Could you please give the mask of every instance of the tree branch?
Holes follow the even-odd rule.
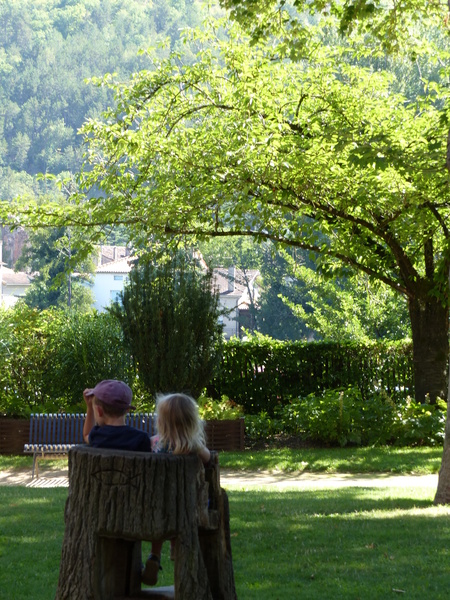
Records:
[[[299,240],[294,240],[266,232],[247,230],[236,230],[230,231],[218,230],[198,231],[194,229],[172,229],[167,225],[161,233],[168,235],[191,235],[213,237],[221,237],[244,236],[260,238],[314,252],[320,255],[326,254],[331,258],[335,258],[357,270],[362,271],[371,277],[384,283],[396,291],[401,293],[408,297],[413,297],[413,293],[409,291],[407,287],[392,279],[359,262],[358,260],[328,248],[326,253],[322,247]]]

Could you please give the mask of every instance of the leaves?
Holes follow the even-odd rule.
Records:
[[[345,2],[317,0],[308,1],[302,0],[294,0],[293,7],[284,0],[254,0],[250,2],[242,0],[220,0],[220,4],[230,10],[231,17],[241,23],[249,32],[255,42],[281,31],[285,39],[286,46],[292,50],[292,58],[305,49],[304,38],[307,34],[310,21],[305,15],[309,15],[324,22],[330,21],[330,15],[336,20],[340,34],[352,37],[358,34],[364,35],[365,44],[378,44],[383,52],[397,52],[406,46],[413,53],[419,52],[422,46],[420,38],[413,35],[414,29],[418,24],[423,25],[424,30],[439,27],[445,30],[448,25],[447,14],[445,4],[423,0],[406,0],[400,4],[396,3],[392,4],[370,0],[349,0]]]
[[[21,211],[21,223],[37,221],[75,223],[99,232],[104,224],[124,224],[137,245],[147,244],[149,232],[162,236],[176,234],[203,235],[253,234],[258,240],[272,239],[332,257],[408,295],[418,294],[418,283],[425,275],[422,251],[425,239],[431,234],[438,249],[447,235],[449,191],[443,158],[446,150],[446,129],[433,96],[423,98],[420,112],[398,92],[396,75],[353,64],[350,48],[345,53],[318,44],[303,62],[293,63],[280,56],[277,45],[251,45],[238,27],[228,27],[228,40],[216,35],[215,27],[200,33],[188,32],[186,45],[196,44],[198,51],[191,65],[183,62],[178,51],[161,60],[150,54],[156,68],[136,73],[127,84],[110,77],[104,79],[115,93],[118,107],[110,109],[102,119],[89,119],[82,130],[85,137],[85,161],[78,182],[86,195],[73,195],[75,210],[62,212],[53,205]],[[447,258],[437,253],[436,263]]]
[[[168,393],[174,390],[187,392],[197,397],[210,380],[219,359],[221,345],[222,327],[219,323],[218,295],[212,288],[210,273],[204,273],[180,252],[173,258],[159,257],[158,265],[144,257],[131,271],[129,281],[123,292],[123,305],[115,304],[110,310],[119,320],[139,378],[149,395],[154,396],[159,393]]]
[[[448,285],[443,285],[443,274],[449,273],[450,257],[448,253],[450,193],[446,164],[447,126],[442,116],[443,98],[438,98],[433,85],[424,91],[419,72],[420,94],[404,95],[400,76],[404,63],[386,74],[379,54],[374,58],[355,52],[352,44],[342,45],[331,28],[307,23],[312,42],[300,61],[290,61],[283,41],[274,36],[267,44],[251,42],[238,26],[230,26],[222,21],[200,33],[190,32],[185,38],[193,60],[185,62],[177,51],[160,60],[149,52],[154,68],[136,74],[126,83],[110,78],[109,83],[118,103],[100,119],[91,119],[82,130],[85,142],[84,164],[78,182],[82,194],[76,194],[76,209],[68,214],[32,206],[20,214],[21,223],[36,223],[42,217],[83,226],[99,237],[105,224],[125,225],[135,246],[145,248],[154,237],[252,235],[259,241],[268,240],[303,249],[320,256],[320,269],[332,275],[348,268],[379,281],[413,301],[448,303]],[[323,44],[328,34],[337,44]]]

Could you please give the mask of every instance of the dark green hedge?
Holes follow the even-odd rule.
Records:
[[[215,397],[227,396],[243,406],[246,413],[253,414],[263,410],[271,412],[277,404],[284,404],[293,398],[340,387],[357,386],[363,393],[382,389],[394,398],[413,394],[414,387],[413,380],[412,347],[411,343],[377,343],[366,345],[351,343],[331,343],[281,342],[256,338],[250,341],[230,340],[225,345],[221,370],[207,391]]]
[[[62,311],[37,311],[20,304],[14,311],[0,311],[0,413],[21,416],[34,412],[84,411],[83,390],[103,378],[117,378],[126,380],[133,388],[137,405],[141,408],[151,400],[141,387],[124,344],[120,324],[109,314],[80,315]],[[370,393],[384,390],[394,399],[413,394],[412,346],[404,343],[350,344],[285,342],[273,341],[259,336],[247,341],[232,340],[225,343],[220,371],[208,387],[208,395],[218,399],[224,395],[242,405],[246,414],[254,414],[264,411],[272,415],[275,408],[297,398],[338,388],[357,387],[365,401]]]

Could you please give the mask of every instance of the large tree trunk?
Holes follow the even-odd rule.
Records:
[[[428,297],[425,301],[420,299],[409,299],[409,311],[412,329],[415,388],[415,399],[419,402],[424,402],[427,395],[433,404],[436,397],[445,398],[447,393],[447,374],[449,351],[448,333],[449,329],[449,309],[437,298]]]
[[[438,397],[443,398],[447,397],[447,414],[443,455],[435,498],[435,504],[445,504],[450,503],[450,388],[448,377],[449,344],[448,335],[449,312],[439,299],[431,299],[426,302],[410,301],[409,306],[413,336],[413,354],[415,374],[415,399],[423,402],[428,394],[432,403]]]
[[[446,504],[450,503],[450,382],[447,401],[447,416],[445,428],[445,434],[443,456],[441,466],[439,472],[438,485],[434,501],[435,504]]]
[[[69,452],[69,492],[65,514],[66,524],[56,600],[109,600],[141,597],[172,598],[179,600],[236,600],[231,554],[226,493],[220,488],[217,454],[213,452],[213,463],[205,478],[205,470],[197,456],[178,456],[99,449],[80,445]],[[141,540],[156,540],[175,538],[174,590],[141,589]]]
[[[435,504],[445,504],[450,503],[450,378],[447,385],[447,415],[445,429],[443,456],[439,472],[438,485],[434,501]],[[450,130],[449,130],[447,142],[447,152],[446,161],[448,170],[450,171]],[[450,284],[450,272],[449,274],[449,286]],[[447,325],[448,323],[448,316],[447,318]],[[450,0],[449,1],[449,8],[450,6]]]
[[[447,392],[447,414],[445,428],[445,433],[443,455],[441,465],[439,472],[438,485],[434,501],[435,504],[446,504],[450,503],[450,380],[449,378]]]

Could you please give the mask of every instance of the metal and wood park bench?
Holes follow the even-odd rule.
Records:
[[[54,458],[58,456],[66,456],[71,447],[84,443],[82,431],[85,415],[81,414],[56,413],[52,414],[37,414],[31,414],[30,421],[29,443],[24,445],[24,453],[33,455],[33,466],[32,477],[38,477],[38,460],[48,458]],[[208,447],[212,450],[244,450],[244,435],[245,427],[243,417],[233,421],[206,421],[205,426]],[[156,421],[154,413],[132,413],[127,415],[127,423],[152,435],[156,432]]]
[[[30,426],[29,443],[24,445],[24,453],[33,455],[33,463],[32,478],[38,477],[38,463],[39,459],[52,458],[67,455],[71,448],[84,443],[83,436],[83,425],[86,414],[53,413],[55,414],[32,414],[30,418]],[[155,435],[155,421],[153,413],[127,413],[126,423],[132,426],[145,431],[150,435]]]
[[[237,600],[231,553],[228,500],[226,492],[221,488],[218,457],[217,452],[212,452],[210,464],[205,469],[196,455],[174,455],[99,449],[85,445],[72,448],[69,453],[69,490],[65,513],[65,530],[61,558],[59,580],[55,600],[124,600],[130,598],[143,598],[187,600]],[[167,588],[141,588],[142,557],[141,552],[141,541],[175,539],[174,586]]]

